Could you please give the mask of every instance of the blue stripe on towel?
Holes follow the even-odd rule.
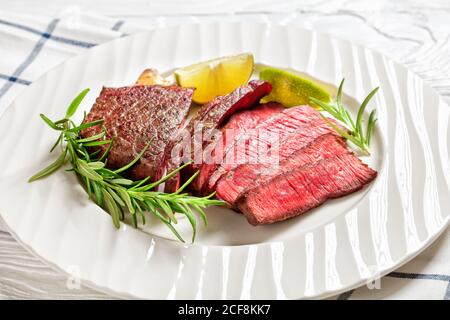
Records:
[[[50,35],[49,39],[59,42],[75,46],[87,48],[90,48],[96,45],[96,44],[86,42],[73,39],[70,39],[58,36],[52,35]]]
[[[450,300],[450,280],[447,286],[446,293],[444,297],[444,300]]]
[[[7,75],[3,74],[0,74],[0,79],[2,79],[16,83],[24,85],[30,85],[31,83],[31,81],[26,80],[22,79]]]
[[[385,276],[387,277],[405,279],[413,280],[417,279],[422,280],[432,280],[443,281],[448,282],[447,288],[445,293],[444,300],[450,300],[450,276],[441,274],[427,274],[411,273],[397,272],[393,272]],[[351,290],[340,294],[337,298],[337,300],[348,300],[355,290]]]
[[[45,43],[49,38],[54,30],[59,20],[55,19],[51,21],[46,30],[41,37],[25,60],[24,60],[14,72],[10,78],[13,79],[18,79],[23,72],[35,59],[42,49]],[[9,81],[3,85],[0,89],[0,98],[11,88],[15,81]]]
[[[121,20],[118,20],[113,26],[111,29],[111,30],[116,31],[117,31],[121,28],[125,21]]]
[[[443,299],[446,300],[450,300],[450,275],[436,274],[429,274],[409,273],[397,272],[393,272],[389,274],[386,276],[395,278],[406,279],[415,280],[413,279],[426,280],[431,280],[444,281],[448,282],[446,289],[446,292]]]
[[[0,24],[2,24],[8,26],[17,28],[21,30],[25,31],[45,37],[54,41],[81,47],[88,48],[95,46],[96,44],[91,43],[63,37],[57,36],[52,35],[27,26],[25,25],[12,22],[0,19]]]
[[[352,294],[353,294],[355,290],[351,290],[346,292],[345,292],[341,294],[337,297],[337,300],[348,300]]]
[[[397,272],[393,272],[387,275],[389,277],[407,279],[416,279],[433,280],[446,281],[450,281],[450,277],[449,275],[435,274],[429,274],[409,273]]]

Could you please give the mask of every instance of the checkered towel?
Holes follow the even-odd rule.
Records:
[[[163,18],[155,17],[140,21],[120,20],[90,15],[72,10],[61,14],[58,18],[51,19],[42,17],[30,16],[20,16],[0,11],[0,116],[17,95],[27,86],[47,71],[70,57],[83,52],[94,46],[128,34],[163,25],[197,21],[208,18],[187,16]],[[450,299],[450,230],[447,230],[438,241],[409,263],[375,283],[345,293],[333,298],[344,299]],[[265,20],[264,17],[248,15],[245,20]],[[237,17],[209,17],[209,19],[229,19]]]

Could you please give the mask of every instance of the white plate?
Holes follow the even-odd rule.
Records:
[[[82,55],[68,61],[45,75],[25,90],[0,119],[0,169],[0,213],[12,232],[25,246],[56,267],[79,273],[83,282],[120,296],[147,298],[322,298],[363,284],[372,277],[385,274],[411,259],[432,242],[448,226],[450,213],[449,108],[435,92],[405,68],[372,51],[326,36],[297,28],[243,23],[210,23],[158,29],[117,40],[97,47]],[[350,196],[332,201],[300,217],[269,226],[252,227],[239,215],[225,209],[213,209],[208,212],[211,226],[199,230],[199,238],[195,245],[184,245],[166,238],[171,236],[157,224],[144,232],[123,225],[119,231],[115,230],[108,215],[87,199],[73,175],[62,171],[44,180],[28,184],[26,179],[51,160],[48,150],[57,136],[38,119],[39,112],[55,119],[61,117],[71,99],[86,86],[92,89],[82,108],[88,110],[102,86],[120,86],[133,83],[143,68],[150,67],[166,70],[211,58],[245,51],[252,52],[257,62],[304,71],[326,82],[336,84],[345,76],[347,101],[354,106],[351,97],[359,101],[375,86],[382,87],[371,106],[377,108],[379,120],[376,132],[373,157],[367,160],[379,173],[378,178],[367,188]]]

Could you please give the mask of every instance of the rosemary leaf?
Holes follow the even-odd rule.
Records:
[[[77,159],[77,166],[80,173],[82,175],[92,180],[97,181],[102,181],[103,179],[101,175],[91,168],[89,166],[86,161],[81,159]]]
[[[131,215],[131,219],[133,227],[135,228],[139,227],[138,226],[137,218],[135,213],[132,213]]]
[[[103,131],[99,134],[95,135],[85,138],[77,139],[74,141],[78,143],[83,143],[88,142],[95,141],[104,137],[106,133],[107,132]]]
[[[51,128],[55,130],[61,131],[65,129],[64,128],[56,124],[51,120],[43,114],[40,114],[41,119]]]
[[[101,187],[96,181],[92,181],[92,184],[95,197],[95,201],[99,206],[103,207],[104,204],[103,199],[103,195]]]
[[[136,212],[141,218],[142,224],[144,225],[146,224],[146,220],[145,216],[144,211],[141,206],[140,206],[138,201],[132,198],[132,203],[135,208]]]
[[[135,181],[135,184],[128,190],[134,190],[138,188],[147,182],[150,178],[151,177],[147,177],[143,179],[138,181]]]
[[[56,171],[64,164],[67,152],[67,149],[65,149],[54,162],[34,175],[30,178],[29,178],[28,182],[32,182],[39,179],[43,178],[51,174]]]
[[[155,198],[155,200],[158,205],[164,212],[169,218],[169,221],[173,221],[176,225],[178,222],[172,210],[166,201],[162,199]]]
[[[174,176],[177,173],[192,163],[193,162],[189,162],[185,164],[174,170],[157,181],[136,189],[137,190],[142,191],[146,191],[150,190],[163,183],[167,180]]]
[[[185,208],[185,212],[184,212],[189,221],[191,225],[193,230],[192,239],[192,244],[195,240],[196,236],[196,220],[194,215],[192,211],[188,205],[183,204],[181,205]]]
[[[120,229],[120,216],[121,212],[119,207],[118,209],[117,203],[114,200],[111,195],[106,189],[102,189],[103,196],[106,208],[110,214],[112,218],[114,226],[118,229],[119,227]]]
[[[116,173],[120,173],[127,170],[133,166],[143,155],[146,151],[150,145],[150,141],[142,150],[131,162],[124,166],[114,171]]]
[[[81,92],[78,95],[71,103],[67,109],[65,118],[67,118],[67,119],[73,116],[75,113],[81,102],[90,90],[88,87],[87,89],[85,89]]]
[[[113,171],[107,168],[101,168],[103,169],[99,169],[98,172],[100,174],[106,179],[122,178],[121,177],[121,176]]]
[[[87,164],[91,169],[96,170],[102,169],[105,165],[103,162],[95,161],[97,162],[88,162]]]
[[[180,194],[194,179],[198,176],[200,172],[198,171],[196,171],[180,188],[174,193],[176,194]]]
[[[208,225],[208,224],[205,212],[204,211],[200,206],[196,204],[192,204],[192,207],[199,213],[200,217],[201,218],[203,222],[205,227],[209,226]]]
[[[128,179],[120,178],[116,178],[109,181],[109,182],[113,184],[116,184],[128,186],[134,183],[133,182],[133,181]]]
[[[380,88],[377,87],[371,91],[364,100],[358,110],[357,115],[355,120],[352,119],[349,112],[342,103],[342,99],[344,79],[343,78],[339,86],[336,98],[332,101],[328,103],[318,100],[314,97],[310,97],[310,102],[318,107],[320,111],[324,111],[343,124],[349,131],[348,133],[335,124],[331,122],[328,118],[323,115],[322,116],[335,130],[337,132],[358,148],[365,154],[369,155],[370,154],[369,150],[371,139],[375,124],[377,120],[375,117],[375,109],[370,113],[367,125],[366,130],[363,130],[363,125],[364,121],[363,116],[369,102]]]
[[[50,151],[51,154],[58,145],[59,144],[61,143],[63,138],[63,134],[61,133],[58,138],[57,140],[51,148]]]
[[[372,90],[366,98],[365,98],[358,111],[356,122],[356,131],[361,135],[363,135],[362,126],[362,118],[367,105],[373,96],[375,95],[379,88],[377,86],[376,88]]]
[[[103,122],[102,118],[101,120],[96,120],[88,123],[84,123],[78,126],[69,129],[65,132],[72,132],[77,133],[85,129],[96,126],[101,125]]]
[[[372,110],[371,114],[370,112],[367,128],[366,133],[366,143],[369,147],[370,145],[371,139],[373,132],[374,127],[377,120],[375,117],[376,115],[376,110]]]
[[[114,137],[113,139],[112,137],[111,142],[103,154],[98,160],[98,161],[102,161],[102,162],[106,160],[107,156],[108,156],[114,142]]]
[[[143,202],[148,211],[155,215],[155,216],[166,224],[170,224],[170,220],[169,220],[160,214],[160,213],[156,208],[152,201],[150,200],[144,200]]]
[[[124,207],[126,206],[126,204],[122,199],[112,188],[108,187],[106,188],[108,192],[117,203],[119,206]]]
[[[100,146],[101,145],[110,144],[111,142],[111,140],[98,140],[100,141],[96,141],[84,143],[82,144],[86,147]]]
[[[174,227],[169,223],[167,223],[165,222],[166,225],[178,239],[180,242],[185,243],[185,241]]]
[[[92,189],[91,180],[87,179],[89,178],[83,177],[84,179],[83,178],[87,191],[89,199],[90,198],[92,198]]]
[[[96,156],[102,151],[99,149],[89,154],[91,158]]]
[[[119,187],[115,189],[121,198],[122,198],[126,205],[130,213],[133,214],[135,213],[135,209],[133,205],[132,204],[131,198],[127,191],[123,187]]]

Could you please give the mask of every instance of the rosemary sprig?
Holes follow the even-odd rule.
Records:
[[[114,141],[105,138],[107,133],[103,127],[101,133],[87,138],[80,138],[80,131],[87,128],[102,125],[103,121],[95,121],[81,124],[77,126],[70,118],[74,115],[81,102],[90,89],[86,89],[81,92],[72,102],[67,110],[65,118],[54,122],[44,115],[40,115],[44,122],[51,128],[61,133],[50,152],[60,146],[61,152],[57,159],[51,164],[31,177],[29,182],[44,178],[56,171],[69,160],[71,167],[68,171],[74,171],[84,186],[89,197],[98,205],[103,208],[111,215],[114,226],[119,229],[121,222],[129,215],[133,226],[137,227],[139,219],[143,224],[147,223],[145,215],[149,213],[163,222],[181,242],[185,242],[174,226],[178,222],[175,213],[179,213],[186,216],[192,227],[192,243],[195,239],[197,226],[197,214],[207,227],[207,218],[203,209],[212,205],[224,205],[222,201],[212,199],[214,194],[204,197],[195,197],[183,192],[186,187],[197,176],[198,172],[191,177],[177,192],[171,194],[155,191],[156,187],[164,182],[188,165],[188,163],[171,172],[155,182],[149,182],[149,178],[136,181],[128,179],[120,174],[135,164],[142,156],[149,146],[151,142],[128,164],[119,169],[113,170],[106,168],[108,154]],[[89,147],[110,144],[103,154],[89,151]]]
[[[349,131],[344,130],[332,122],[322,115],[325,120],[342,136],[359,148],[364,154],[369,155],[370,144],[375,124],[377,120],[376,115],[376,110],[372,110],[369,116],[365,131],[363,128],[364,119],[363,118],[364,112],[369,102],[379,89],[379,86],[372,90],[364,100],[358,110],[356,119],[352,119],[351,115],[342,103],[342,91],[344,82],[343,78],[339,86],[336,98],[328,104],[313,97],[310,97],[310,102],[319,107],[320,110],[326,112],[334,118],[342,123]]]

